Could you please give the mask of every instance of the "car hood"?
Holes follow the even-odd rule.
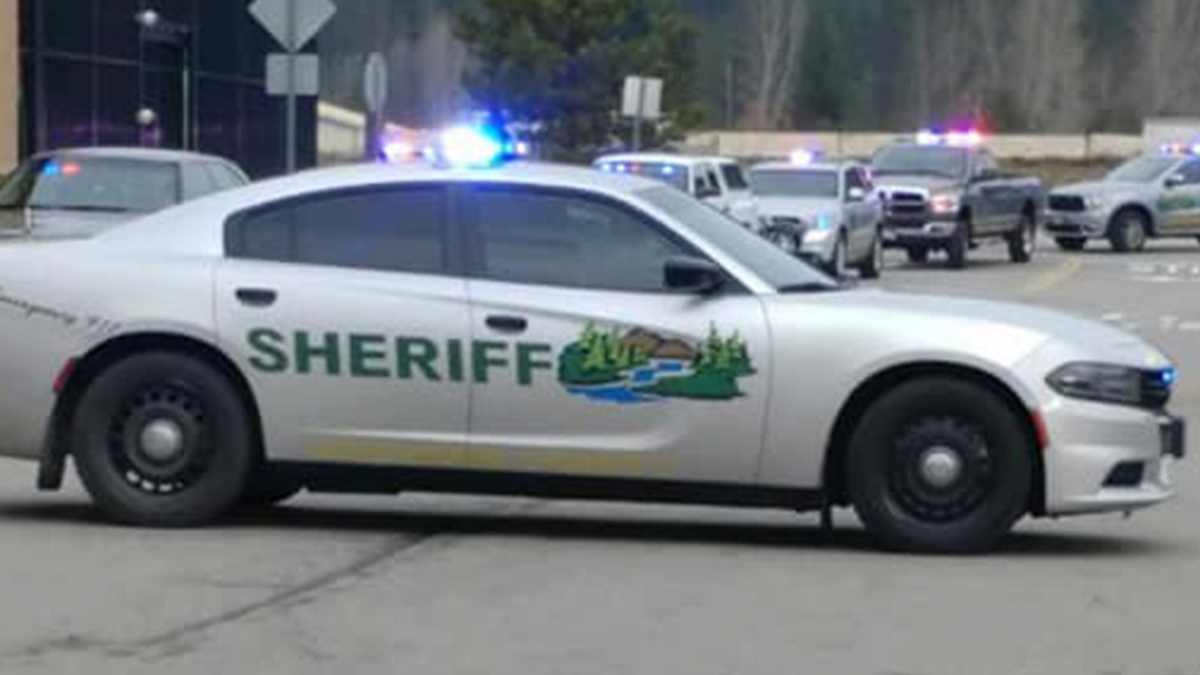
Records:
[[[1050,309],[1015,303],[918,294],[898,293],[868,289],[820,294],[798,294],[774,296],[768,300],[786,311],[816,302],[827,308],[841,324],[891,333],[908,346],[933,351],[970,351],[976,358],[1014,365],[1048,343],[1056,342],[1075,358],[1138,367],[1164,367],[1170,363],[1163,353],[1137,336],[1101,322]]]
[[[1075,183],[1057,187],[1050,194],[1088,197],[1102,195],[1122,194],[1145,191],[1150,188],[1150,184],[1143,183],[1099,180]]]
[[[88,238],[98,233],[133,220],[143,214],[130,213],[62,211],[42,210],[30,212],[12,209],[0,211],[0,240],[18,237],[31,237],[37,239],[67,239]],[[32,231],[28,230],[27,217],[32,219]]]
[[[959,182],[950,178],[922,175],[891,174],[875,175],[874,180],[876,187],[893,188],[914,188],[931,192],[941,190],[953,189],[959,187]]]
[[[809,220],[823,214],[835,214],[840,208],[840,203],[837,199],[817,198],[785,197],[760,197],[757,201],[758,212],[760,216],[769,217],[783,216],[800,218],[804,220]]]

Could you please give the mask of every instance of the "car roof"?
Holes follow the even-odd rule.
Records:
[[[596,159],[594,163],[607,162],[636,162],[670,164],[685,166],[692,166],[701,162],[714,161],[720,161],[716,158],[712,157],[663,153],[622,153],[602,156]]]
[[[784,171],[788,170],[816,172],[839,172],[848,168],[859,166],[858,162],[816,162],[809,164],[798,164],[784,160],[761,162],[751,167],[749,171],[762,170]]]
[[[38,153],[35,158],[70,156],[84,158],[127,159],[131,160],[176,163],[205,162],[219,162],[227,164],[233,164],[228,160],[218,156],[187,151],[137,147],[123,147],[109,146],[107,147],[87,147],[65,148]]]

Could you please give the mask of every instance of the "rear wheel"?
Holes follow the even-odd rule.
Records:
[[[97,506],[111,518],[129,524],[162,527],[190,526],[209,521],[227,512],[242,497],[255,462],[252,423],[238,391],[222,373],[198,360],[171,352],[151,352],[126,358],[103,371],[85,390],[70,424],[70,447],[80,478]]]
[[[1022,214],[1020,225],[1017,230],[1007,236],[1007,241],[1010,260],[1015,263],[1026,263],[1031,260],[1036,250],[1037,230],[1036,220],[1029,212]]]
[[[928,261],[929,253],[929,249],[925,247],[908,247],[905,252],[910,263],[920,264]]]
[[[865,279],[875,279],[880,276],[883,265],[883,248],[882,237],[879,232],[876,232],[871,245],[871,249],[866,259],[860,264],[859,269],[860,276]]]
[[[964,269],[967,265],[968,251],[970,244],[970,224],[964,221],[959,221],[947,245],[948,264],[949,268],[957,270]]]
[[[1120,211],[1114,216],[1110,228],[1109,237],[1112,247],[1119,252],[1138,252],[1144,248],[1148,234],[1149,225],[1145,215],[1136,210],[1127,208]]]
[[[932,377],[908,381],[885,394],[867,410],[851,439],[848,456],[849,493],[856,511],[868,530],[888,548],[932,552],[970,552],[991,549],[1027,510],[1033,474],[1033,444],[1018,418],[1001,398],[983,386],[954,378]]]
[[[1059,248],[1065,251],[1074,251],[1072,252],[1082,251],[1086,246],[1087,240],[1083,238],[1057,238],[1055,241]]]

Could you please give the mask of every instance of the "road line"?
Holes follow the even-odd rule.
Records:
[[[1045,292],[1061,285],[1075,276],[1083,268],[1083,263],[1076,259],[1068,259],[1057,267],[1046,272],[1032,279],[1021,288],[1018,295],[1022,297],[1032,296]]]

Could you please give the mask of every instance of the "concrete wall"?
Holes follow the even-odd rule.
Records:
[[[867,158],[883,146],[904,135],[893,133],[875,133],[739,132],[717,131],[694,134],[687,141],[688,151],[747,159],[774,157],[785,157],[797,148],[819,150],[829,156]],[[987,136],[986,146],[1002,159],[1037,159],[1080,160],[1131,156],[1142,152],[1147,146],[1142,136],[1103,134],[1075,135],[1011,135]]]
[[[10,171],[16,164],[18,157],[18,127],[19,77],[18,40],[19,19],[18,12],[18,0],[0,0],[0,174]]]
[[[318,104],[318,136],[317,140],[318,156],[318,164],[323,165],[359,162],[363,160],[366,128],[367,123],[366,116],[361,113],[343,108],[321,100]]]

